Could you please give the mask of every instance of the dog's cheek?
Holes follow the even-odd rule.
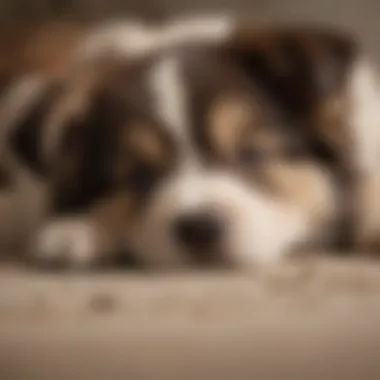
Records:
[[[379,232],[380,220],[380,205],[378,201],[378,196],[380,189],[380,176],[372,173],[370,175],[362,178],[358,186],[357,196],[355,199],[355,204],[358,210],[355,221],[356,228],[353,240],[354,240],[354,248],[361,253],[367,254],[378,250],[380,246]]]

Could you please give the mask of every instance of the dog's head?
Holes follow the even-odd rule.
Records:
[[[51,204],[53,212],[62,215],[84,213],[108,215],[108,222],[112,229],[143,261],[151,265],[171,265],[186,262],[225,262],[233,264],[261,263],[274,260],[316,237],[334,216],[336,203],[333,176],[349,145],[349,132],[344,120],[349,78],[355,56],[350,40],[325,32],[284,30],[269,31],[248,35],[236,32],[222,43],[184,44],[158,51],[132,62],[114,62],[95,69],[81,71],[69,79],[51,86],[41,92],[41,97],[18,125],[12,137],[12,144],[23,159],[46,177],[51,188]]]

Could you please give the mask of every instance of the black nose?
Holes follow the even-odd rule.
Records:
[[[197,250],[205,250],[215,248],[220,242],[223,234],[224,226],[223,221],[218,216],[211,213],[197,212],[198,213],[187,214],[182,216],[175,221],[174,226],[174,233],[177,239],[189,249],[194,251]]]

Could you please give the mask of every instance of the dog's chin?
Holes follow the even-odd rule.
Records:
[[[180,199],[182,199],[180,187],[173,187],[173,192],[161,194],[149,208],[128,238],[128,244],[142,262],[144,266],[152,268],[169,268],[200,267],[252,269],[269,266],[281,261],[301,244],[308,239],[313,228],[312,222],[302,213],[297,209],[285,203],[280,203],[253,191],[238,182],[220,179],[214,182],[211,175],[205,181],[206,185],[199,188],[207,189],[203,194],[200,190],[197,195],[192,194],[187,200],[193,197],[198,200],[195,209],[199,210],[199,204],[209,205],[212,199],[214,209],[225,218],[225,231],[217,247],[206,249],[190,249],[182,244],[173,236],[171,227],[175,216],[183,212]],[[185,209],[188,210],[188,202]]]
[[[249,226],[229,241],[225,242],[220,248],[213,250],[206,250],[190,251],[172,241],[163,239],[154,239],[152,235],[146,234],[144,240],[134,244],[132,250],[141,263],[143,267],[162,270],[175,270],[188,268],[201,269],[213,269],[248,271],[260,269],[264,269],[282,262],[286,257],[295,252],[303,240],[305,231],[304,226],[289,223],[282,225],[267,225],[264,232],[261,228],[261,236]]]
[[[228,173],[196,171],[182,172],[173,176],[168,182],[162,185],[146,203],[140,214],[128,226],[120,225],[120,233],[87,216],[79,216],[51,221],[38,233],[37,246],[38,262],[62,263],[66,266],[84,268],[99,263],[109,262],[113,260],[113,253],[122,245],[135,254],[136,261],[143,267],[150,269],[178,270],[196,267],[255,269],[272,265],[280,262],[300,245],[309,242],[315,228],[315,222],[308,212],[291,202],[278,199],[256,189]],[[183,221],[183,217],[205,215],[213,220],[221,221],[222,228],[217,234],[217,239],[211,242],[206,239],[206,247],[201,236],[201,243],[195,239],[191,243],[184,241],[178,233],[178,220]]]
[[[116,238],[111,231],[95,221],[85,217],[79,217],[53,220],[42,229],[37,237],[35,258],[38,262],[62,265],[82,269],[113,261],[115,250],[127,247],[141,267],[154,270],[179,270],[191,268],[223,268],[247,270],[265,267],[280,262],[298,246],[309,239],[314,227],[310,218],[295,207],[285,202],[276,201],[270,197],[245,186],[243,182],[230,180],[232,178],[216,175],[208,175],[197,179],[197,187],[191,186],[189,181],[179,177],[181,185],[164,187],[147,204],[140,217],[136,218],[132,225]],[[183,215],[192,214],[194,210],[218,215],[224,221],[222,233],[216,245],[196,248],[187,246],[173,232],[173,222]]]
[[[307,236],[307,223],[296,213],[273,204],[271,205],[258,203],[255,207],[248,207],[237,214],[240,218],[231,219],[229,227],[217,247],[209,248],[189,249],[174,238],[171,232],[170,224],[171,218],[166,214],[160,215],[153,214],[137,223],[132,233],[127,235],[122,248],[126,247],[140,267],[152,270],[187,270],[191,268],[202,269],[230,269],[249,270],[267,267],[280,262],[298,246]],[[120,242],[114,241],[105,230],[85,218],[70,218],[57,220],[47,224],[37,235],[34,258],[36,262],[48,268],[55,267],[59,268],[90,269],[114,262],[115,248],[119,248]],[[263,206],[261,211],[259,205]]]

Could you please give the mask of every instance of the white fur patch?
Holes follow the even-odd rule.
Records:
[[[188,134],[189,130],[188,100],[186,92],[186,87],[183,82],[180,61],[174,56],[165,56],[152,68],[150,80],[151,87],[156,101],[156,111],[158,119],[162,121],[164,126],[170,130],[170,132],[184,151],[188,151],[190,143]]]
[[[129,21],[115,22],[98,27],[91,31],[83,43],[78,51],[78,57],[85,60],[101,57],[108,54],[125,56],[131,58],[137,58],[147,54],[157,49],[165,49],[180,43],[184,43],[194,41],[206,41],[217,42],[225,39],[232,31],[234,27],[234,19],[228,15],[214,15],[198,15],[176,18],[160,27],[149,26],[139,21]]]
[[[348,121],[352,127],[355,140],[360,168],[365,172],[376,172],[379,170],[380,148],[380,89],[378,79],[373,67],[367,59],[360,59],[355,65],[350,79],[349,88],[352,104],[350,115],[348,115]]]
[[[352,104],[351,112],[348,119],[352,128],[357,151],[357,159],[360,165],[361,175],[362,175],[359,189],[358,224],[358,231],[357,242],[360,248],[367,249],[378,248],[380,223],[379,225],[379,179],[380,157],[380,85],[378,75],[372,62],[367,58],[361,58],[355,65],[351,78],[350,85],[350,93]]]
[[[79,59],[88,60],[104,56],[108,54],[115,55],[124,55],[133,57],[141,55],[148,51],[152,48],[154,41],[154,33],[147,26],[140,22],[136,21],[124,21],[120,22],[115,22],[98,27],[91,31],[78,50]]]
[[[88,265],[96,261],[102,253],[103,246],[99,230],[84,218],[79,218],[59,219],[48,224],[38,233],[34,252],[36,259],[42,262],[61,262],[73,267],[77,266],[80,267]]]
[[[141,257],[146,264],[153,267],[174,266],[187,263],[191,258],[191,253],[178,243],[172,233],[171,227],[177,218],[195,210],[212,210],[225,220],[226,230],[223,240],[223,246],[225,257],[232,262],[247,268],[264,265],[278,261],[308,236],[309,230],[308,218],[285,204],[278,203],[255,190],[233,175],[222,172],[213,172],[209,170],[186,170],[182,167],[154,196],[141,224],[133,232],[130,237],[133,249],[140,253]]]
[[[211,15],[195,15],[175,18],[164,27],[161,33],[160,40],[162,45],[169,46],[177,44],[175,43],[190,41],[201,41],[218,42],[227,38],[232,32],[235,26],[235,20],[231,15],[225,14],[213,14]]]

